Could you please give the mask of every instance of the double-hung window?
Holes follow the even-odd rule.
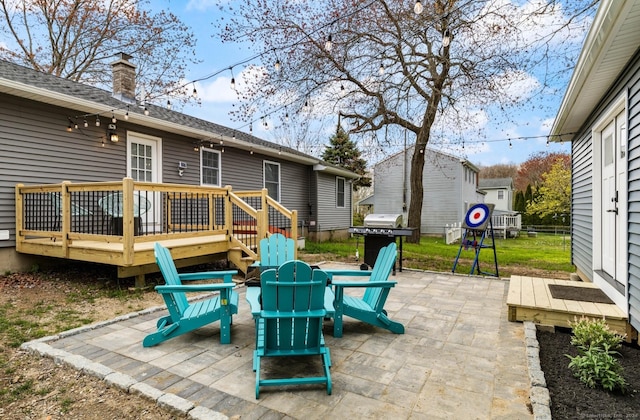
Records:
[[[221,186],[221,152],[212,149],[201,147],[201,185]]]
[[[280,200],[280,164],[275,162],[264,161],[263,166],[264,188],[266,188],[270,197],[279,202]]]

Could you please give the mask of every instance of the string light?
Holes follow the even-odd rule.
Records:
[[[512,149],[512,143],[510,139],[509,140],[509,148]]]
[[[112,117],[111,122],[114,124],[118,123],[117,122],[117,120],[114,114],[112,112]]]
[[[83,124],[86,129],[88,126],[89,125],[87,120],[86,119],[85,117]]]
[[[237,89],[236,88],[235,79],[233,75],[233,68],[230,68],[231,76],[232,76],[231,79],[230,88],[233,90]]]
[[[172,104],[171,104],[170,100],[167,100],[167,109],[171,110],[172,108]]]
[[[70,117],[68,117],[68,121],[69,121],[67,128],[68,133],[73,131],[73,125],[72,121]]]
[[[380,67],[378,71],[379,75],[384,75],[385,71],[385,68],[382,62],[380,65]]]
[[[449,46],[451,41],[451,35],[449,29],[446,29],[443,34],[442,43],[443,47],[445,47],[445,48]]]
[[[277,73],[278,72],[281,70],[281,64],[279,60],[280,59],[277,59],[274,66]]]
[[[102,124],[101,123],[98,115],[97,114],[96,119],[95,126],[98,127]]]
[[[333,46],[332,41],[332,36],[333,35],[329,34],[324,46],[325,51],[327,52],[331,52]]]
[[[416,2],[414,6],[414,12],[419,15],[423,12],[424,8],[421,2],[421,0],[416,0]]]
[[[197,97],[198,94],[195,86],[195,82],[193,85],[192,95],[193,97]]]
[[[147,116],[149,115],[149,111],[147,107],[145,105],[144,110],[144,115]]]

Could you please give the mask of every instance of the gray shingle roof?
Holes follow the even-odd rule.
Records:
[[[509,177],[510,178],[499,178],[479,179],[478,187],[481,189],[485,189],[508,188],[513,188],[513,179]]]

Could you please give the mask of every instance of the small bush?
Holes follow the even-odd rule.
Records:
[[[571,324],[573,330],[572,345],[577,347],[579,355],[574,357],[567,355],[570,360],[569,367],[577,378],[591,389],[600,386],[610,393],[617,390],[624,392],[627,384],[623,376],[623,369],[616,358],[619,354],[616,350],[620,348],[622,341],[624,337],[611,331],[604,320],[594,320],[583,317]]]
[[[571,340],[571,344],[577,347],[586,349],[590,347],[597,347],[602,348],[606,345],[613,350],[618,350],[624,337],[610,330],[604,319],[593,319],[582,317],[579,319],[575,319],[574,323],[570,324],[573,331],[573,336]]]

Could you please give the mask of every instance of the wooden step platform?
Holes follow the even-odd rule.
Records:
[[[578,287],[599,288],[595,284],[586,282],[529,277],[523,276],[511,276],[507,300],[509,321],[532,321],[538,324],[566,328],[570,327],[569,323],[582,316],[597,318],[605,318],[610,328],[621,334],[627,334],[627,340],[633,339],[636,334],[627,321],[627,316],[614,304],[588,302],[553,298],[548,286],[554,284]]]

